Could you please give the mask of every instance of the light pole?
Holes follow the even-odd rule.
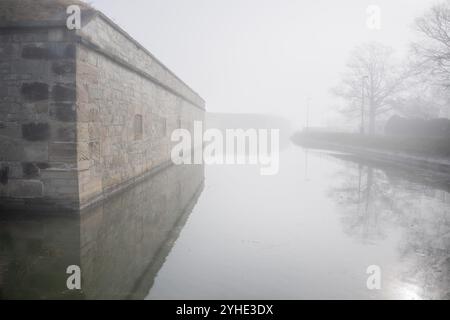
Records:
[[[309,97],[307,97],[306,104],[306,115],[305,124],[306,130],[308,133],[309,125],[309,111],[311,110],[309,110],[311,98]]]
[[[364,134],[364,115],[365,99],[365,95],[364,91],[365,87],[365,80],[369,79],[368,78],[368,76],[363,76],[362,79],[362,95],[361,112],[361,126],[360,130],[361,134]]]

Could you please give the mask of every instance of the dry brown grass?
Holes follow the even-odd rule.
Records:
[[[85,2],[78,0],[0,0],[0,22],[13,21],[26,21],[49,20],[63,20],[66,16],[66,8],[71,5],[79,5],[84,10],[90,10],[94,8]]]

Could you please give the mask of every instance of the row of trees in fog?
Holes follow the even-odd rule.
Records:
[[[333,93],[344,100],[345,104],[340,110],[348,119],[358,119],[361,130],[372,134],[376,132],[380,120],[386,117],[394,111],[401,115],[409,117],[431,118],[439,116],[439,110],[450,102],[450,0],[434,6],[424,15],[416,19],[414,26],[417,41],[411,44],[409,54],[399,63],[395,61],[393,49],[380,43],[370,43],[357,47],[352,53],[342,77],[340,85],[333,89]]]

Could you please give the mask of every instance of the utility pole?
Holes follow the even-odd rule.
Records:
[[[306,104],[306,114],[305,127],[307,132],[309,128],[309,117],[310,109],[309,111],[310,105],[310,101],[311,101],[310,97],[307,97]]]

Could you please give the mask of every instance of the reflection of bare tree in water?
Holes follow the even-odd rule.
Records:
[[[338,202],[342,215],[342,222],[346,233],[365,243],[375,243],[387,237],[389,230],[400,230],[401,238],[398,248],[401,265],[408,266],[400,272],[399,281],[418,287],[422,298],[450,298],[450,194],[445,190],[439,190],[417,182],[419,177],[399,176],[398,171],[375,167],[361,162],[351,162],[345,161],[343,170],[336,174],[336,185],[332,186],[329,195]]]
[[[375,170],[370,166],[356,165],[347,162],[348,166],[338,176],[339,186],[333,187],[329,194],[338,201],[342,208],[344,213],[343,217],[345,229],[347,233],[353,236],[357,236],[361,241],[368,242],[374,241],[385,237],[383,233],[384,229],[379,226],[380,215],[385,215],[387,211],[392,211],[395,204],[392,200],[391,196],[393,191],[388,182],[383,176],[382,172]]]
[[[409,268],[404,273],[404,281],[411,282],[412,284],[421,286],[424,293],[424,298],[439,298],[443,296],[450,299],[450,211],[448,207],[449,200],[442,202],[440,198],[444,197],[448,198],[448,194],[444,192],[437,192],[437,198],[431,198],[417,194],[417,205],[411,213],[411,217],[406,217],[405,222],[406,231],[399,248],[399,252],[402,260],[408,262]]]

